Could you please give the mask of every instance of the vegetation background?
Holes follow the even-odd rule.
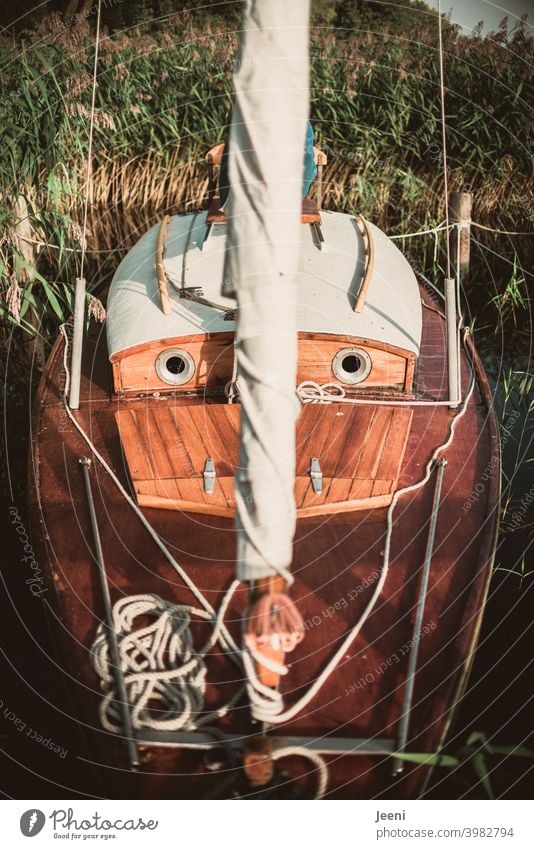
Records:
[[[504,466],[502,528],[491,595],[471,686],[465,700],[437,795],[528,795],[534,756],[529,746],[531,689],[525,686],[532,621],[532,502],[524,502],[532,481],[533,394],[531,297],[534,215],[531,148],[534,43],[524,20],[509,32],[505,21],[496,32],[466,36],[446,19],[444,23],[449,188],[473,192],[473,222],[471,276],[464,283],[464,311],[491,379],[503,430]],[[6,504],[24,501],[31,398],[59,326],[71,313],[74,280],[79,270],[97,0],[55,0],[36,7],[30,0],[2,1],[0,43],[0,351],[3,357],[5,439],[2,458],[8,471],[0,493]],[[223,138],[231,101],[233,65],[239,30],[240,3],[167,0],[103,0],[95,134],[89,207],[87,280],[93,295],[103,291],[119,261],[138,237],[165,213],[202,207],[208,189],[204,152]],[[363,214],[393,236],[436,227],[444,219],[443,164],[440,133],[437,13],[422,2],[361,2],[357,0],[312,0],[312,117],[318,146],[326,151],[325,207]],[[439,283],[443,276],[445,237],[444,232],[397,241],[418,272]],[[14,633],[20,633],[20,615],[29,601],[15,590],[12,600]],[[23,660],[33,648],[20,637],[14,650]],[[12,779],[28,782],[27,768],[15,768]],[[16,561],[11,558],[5,572],[12,580]]]

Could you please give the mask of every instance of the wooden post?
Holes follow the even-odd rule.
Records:
[[[451,277],[445,279],[445,301],[448,367],[448,388],[450,404],[449,406],[453,409],[457,408],[460,402],[459,363],[456,291],[456,282],[455,278]]]
[[[461,226],[458,240],[457,229],[451,230],[449,237],[450,238],[452,265],[451,272],[455,278],[459,267],[460,279],[464,285],[467,281],[469,272],[470,250],[470,225]],[[449,216],[451,224],[471,221],[472,197],[472,192],[451,192],[449,199]]]
[[[72,345],[70,371],[70,382],[68,403],[70,408],[75,410],[79,409],[80,390],[81,380],[81,365],[82,361],[85,318],[86,278],[76,278],[74,312]]]

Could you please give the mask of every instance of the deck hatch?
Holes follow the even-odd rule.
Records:
[[[239,405],[219,404],[150,404],[140,410],[125,406],[115,414],[128,467],[138,503],[142,506],[233,517],[235,509],[234,478],[238,463]],[[302,409],[296,428],[297,460],[295,491],[298,517],[301,517],[388,506],[395,490],[411,423],[412,412],[409,408],[327,405],[308,405]],[[217,471],[206,486],[206,457]],[[320,470],[311,465],[310,458],[320,458]],[[319,491],[317,474],[311,475],[312,470],[321,475],[321,487]]]

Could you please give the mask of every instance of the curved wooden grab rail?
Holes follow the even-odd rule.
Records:
[[[162,312],[168,316],[171,312],[171,305],[168,291],[166,275],[163,262],[163,256],[164,244],[170,219],[170,215],[165,215],[160,225],[156,245],[156,255],[155,259],[157,280],[161,303]]]
[[[354,309],[355,313],[361,313],[363,309],[366,299],[368,287],[374,270],[375,258],[375,253],[374,240],[370,231],[367,220],[361,215],[357,215],[356,222],[358,227],[363,236],[366,252],[366,263]]]

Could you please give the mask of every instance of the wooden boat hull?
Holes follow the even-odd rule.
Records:
[[[94,558],[89,516],[78,460],[92,452],[66,413],[61,397],[64,390],[63,339],[55,345],[36,399],[30,479],[34,532],[48,580],[46,599],[57,632],[64,668],[70,680],[79,718],[91,740],[91,759],[102,768],[104,796],[153,798],[248,797],[254,793],[243,777],[238,755],[224,751],[222,771],[209,771],[204,754],[163,745],[140,744],[141,766],[137,772],[130,771],[122,738],[103,731],[99,723],[100,683],[91,666],[89,652],[104,611]],[[440,746],[464,684],[476,641],[491,569],[497,521],[499,492],[499,443],[488,384],[473,346],[468,343],[476,378],[476,387],[445,454],[447,460],[410,717],[409,751],[433,752]],[[378,602],[353,645],[308,708],[274,732],[278,736],[305,736],[314,740],[364,739],[379,754],[326,754],[329,773],[328,798],[416,797],[426,776],[425,768],[408,766],[400,777],[392,777],[392,757],[380,750],[383,739],[394,750],[402,709],[422,565],[425,554],[434,490],[432,478],[420,491],[401,496],[395,511],[389,572]],[[282,685],[286,704],[292,704],[320,672],[366,604],[380,573],[386,526],[386,506],[299,517],[292,570],[296,579],[292,592],[306,623],[305,639],[291,656],[291,668]],[[94,461],[92,471],[97,514],[113,601],[127,594],[150,592],[179,603],[193,603],[192,595],[162,555],[101,465]],[[146,517],[214,607],[218,606],[234,575],[235,535],[231,517],[144,507]],[[220,405],[220,397],[110,399],[111,383],[104,333],[94,331],[85,351],[80,408],[74,416],[127,488],[132,489],[115,416],[126,411],[164,410],[187,404]],[[447,406],[415,407],[397,487],[419,482],[435,449],[447,439],[454,414]],[[421,288],[424,304],[423,337],[416,378],[418,390],[436,399],[446,399],[445,324],[434,298]],[[240,684],[235,667],[217,650],[210,659],[206,703],[211,707],[229,699]],[[284,759],[275,794],[312,796],[316,775],[308,762],[296,757]],[[219,725],[227,735],[247,736],[258,731],[252,724],[245,699]],[[237,638],[247,597],[244,587],[234,595],[226,619]],[[464,352],[461,362],[463,390],[469,383],[469,362]],[[326,447],[332,431],[325,426],[317,438]],[[355,429],[354,444],[364,437]]]

